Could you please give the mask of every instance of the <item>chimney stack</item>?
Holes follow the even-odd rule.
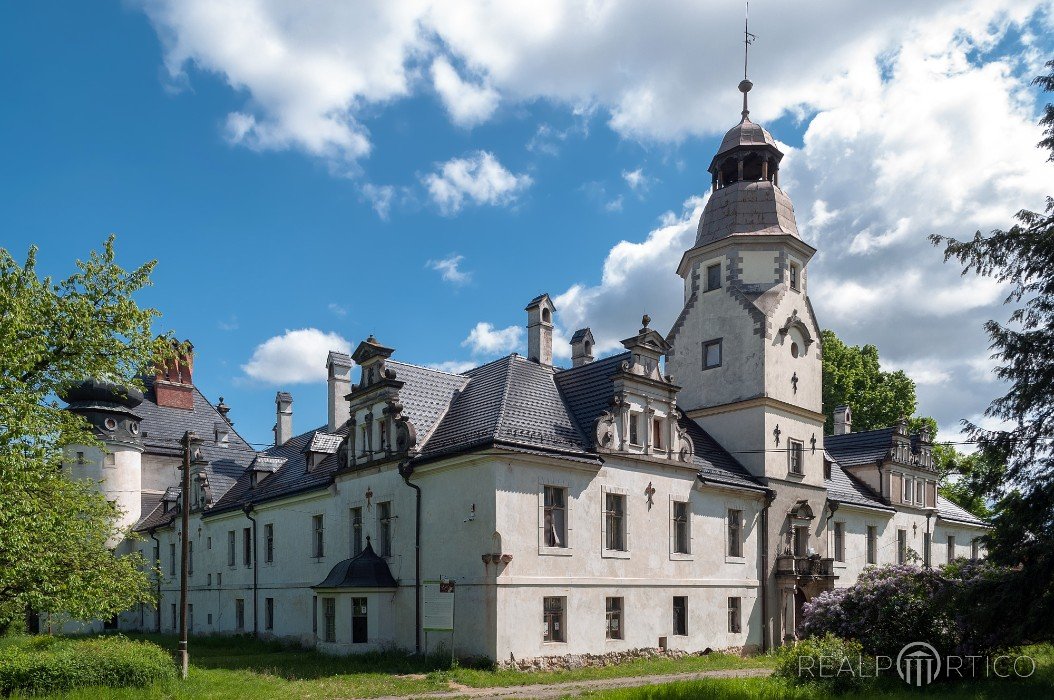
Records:
[[[834,431],[835,435],[851,434],[851,414],[849,406],[843,405],[835,408],[833,413]]]
[[[571,338],[572,360],[573,367],[578,367],[593,362],[594,358],[593,353],[594,340],[589,327],[577,330]]]
[[[276,407],[276,421],[274,429],[275,437],[275,445],[280,446],[284,444],[293,436],[292,413],[292,406],[293,400],[290,393],[281,391],[277,392],[275,401]]]
[[[528,358],[544,366],[551,366],[553,357],[552,344],[553,327],[552,318],[555,308],[548,294],[543,294],[531,300],[525,309],[528,313]]]
[[[351,383],[350,378],[352,363],[351,358],[348,354],[330,351],[327,360],[328,386],[328,421],[327,432],[334,433],[350,418],[350,408],[346,397],[350,390]]]
[[[188,339],[186,343],[186,351],[178,353],[177,357],[166,360],[162,366],[158,367],[155,373],[154,390],[156,405],[186,410],[194,410],[194,391],[192,378],[194,357],[193,346]],[[172,340],[173,347],[178,349],[178,341]]]

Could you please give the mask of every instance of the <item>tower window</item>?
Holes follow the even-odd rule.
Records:
[[[703,370],[721,366],[722,362],[722,339],[711,340],[703,343]]]
[[[705,291],[709,291],[721,288],[721,263],[717,263],[707,266],[706,271],[706,287]]]
[[[792,357],[797,358],[799,355],[799,345],[795,342],[791,342],[791,351]]]
[[[792,263],[789,268],[790,288],[796,291],[800,289],[800,270],[797,264]]]

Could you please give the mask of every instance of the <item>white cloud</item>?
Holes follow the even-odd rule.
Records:
[[[361,187],[362,194],[371,205],[381,220],[388,220],[395,193],[395,186],[387,185],[376,185],[372,183],[364,183]]]
[[[498,93],[486,83],[475,85],[464,81],[445,57],[439,57],[432,63],[431,72],[434,87],[439,94],[452,121],[459,126],[470,127],[487,121],[498,107],[499,99]]]
[[[307,328],[296,330],[287,330],[284,334],[270,338],[256,347],[248,362],[241,368],[252,380],[281,385],[326,381],[326,359],[329,351],[350,352],[350,342],[335,333],[327,333],[315,328]]]
[[[513,174],[502,165],[492,153],[485,151],[478,151],[464,158],[454,158],[440,165],[439,172],[428,175],[422,180],[431,197],[443,214],[450,215],[458,212],[468,200],[478,205],[500,206],[514,202],[520,193],[531,185],[532,179],[526,174]]]
[[[649,187],[650,179],[643,172],[642,168],[638,168],[632,171],[622,170],[622,177],[632,191],[645,190]]]
[[[518,326],[512,326],[502,329],[495,329],[492,324],[485,322],[479,322],[460,345],[470,348],[473,354],[482,355],[493,355],[510,353],[517,350],[522,344],[524,329]]]
[[[464,256],[456,254],[451,254],[445,258],[437,260],[429,260],[426,264],[426,266],[441,273],[442,279],[455,285],[461,285],[465,284],[471,280],[471,272],[467,272],[460,269],[460,264],[464,260]]]
[[[478,366],[479,363],[470,361],[449,360],[441,362],[426,364],[427,367],[454,374],[460,374]]]
[[[332,302],[327,305],[327,309],[332,313],[340,317],[345,317],[348,312],[347,308],[335,302]]]

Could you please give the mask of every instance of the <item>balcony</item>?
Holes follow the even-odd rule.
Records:
[[[777,576],[793,576],[797,578],[835,578],[833,559],[822,557],[818,555],[808,556],[798,556],[786,554],[777,556],[775,572]]]

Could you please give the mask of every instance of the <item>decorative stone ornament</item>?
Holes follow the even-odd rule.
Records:
[[[654,503],[653,501],[653,497],[656,492],[652,482],[649,481],[649,483],[644,492],[646,496],[647,505],[650,511]]]

